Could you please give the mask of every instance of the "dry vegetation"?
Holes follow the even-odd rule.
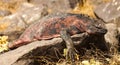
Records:
[[[24,2],[25,1],[27,0],[0,0],[0,9],[5,10],[3,9],[11,11],[12,13],[16,12],[16,10],[20,4]]]
[[[86,14],[90,16],[95,18],[95,13],[94,15],[93,8],[94,8],[92,4],[91,5],[89,0],[83,0],[83,3],[85,4],[77,3],[77,4],[75,8],[74,8],[72,12],[75,13],[80,14],[78,13]],[[89,13],[88,14],[88,12],[89,12]]]
[[[8,40],[7,42],[8,36],[0,36],[0,52],[2,52],[4,50],[8,50],[7,43],[8,45]]]
[[[0,0],[0,10],[7,10],[11,12],[11,13],[15,13],[19,5],[25,1],[27,0]],[[3,17],[0,17],[1,20]]]

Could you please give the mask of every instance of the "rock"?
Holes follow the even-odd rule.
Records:
[[[2,17],[7,16],[11,14],[11,12],[7,10],[0,10],[0,17]]]
[[[35,65],[34,62],[34,60],[28,59],[22,59],[12,64],[13,65]]]
[[[118,34],[120,34],[120,27],[118,27]]]
[[[21,17],[26,24],[30,24],[36,21],[41,20],[39,19],[48,14],[47,7],[43,5],[35,5],[28,3],[25,3],[21,4],[22,5],[18,8],[18,12],[16,12],[20,15],[18,16],[22,16]]]
[[[44,55],[44,52],[49,52],[47,50],[51,49],[48,47],[55,46],[57,43],[58,45],[56,46],[59,46],[59,48],[65,48],[63,47],[62,47],[58,44],[62,42],[62,39],[60,38],[56,38],[51,40],[46,40],[33,42],[30,44],[22,46],[14,50],[12,50],[3,54],[0,55],[0,60],[1,58],[0,65],[19,65],[17,64],[22,65],[23,63],[24,62],[25,64],[25,65],[30,64],[28,63],[26,64],[26,63],[24,60],[22,63],[21,59],[20,61],[18,60],[24,56],[28,58],[29,59],[28,57],[32,55],[35,56],[37,54]],[[21,63],[19,62],[21,61]]]
[[[10,39],[10,37],[15,37],[16,39],[16,35],[17,33],[15,32],[19,32],[23,31],[23,28],[24,30],[27,26],[23,21],[18,15],[19,14],[15,14],[8,16],[4,18],[0,21],[0,26],[1,24],[0,29],[0,34],[8,35]]]
[[[20,5],[19,6],[17,9],[18,12],[24,11],[30,8],[35,6],[35,5],[25,2]]]
[[[1,1],[6,3],[17,2],[17,1],[20,2],[26,2],[28,0],[1,0]]]
[[[101,6],[101,4],[110,2],[112,0],[91,0],[91,2],[90,3],[94,5],[94,8],[99,7],[100,4]]]
[[[120,17],[115,19],[115,23],[117,26],[118,33],[120,36]]]
[[[76,7],[76,6],[79,1],[75,0],[68,0],[69,2],[69,4],[72,9]]]
[[[107,3],[100,4],[100,5],[96,7],[95,12],[99,18],[103,19],[105,22],[110,22],[110,21],[119,17],[120,17],[120,13],[119,15],[120,11],[120,0],[112,0],[111,2]]]
[[[110,47],[112,46],[113,47],[117,47],[118,45],[118,39],[116,38],[118,34],[117,33],[117,28],[116,24],[112,23],[108,23],[107,25],[106,23],[106,27],[108,31],[105,35],[106,42],[110,44],[109,48]]]
[[[50,12],[54,13],[55,12],[67,12],[73,8],[74,8],[76,4],[78,1],[76,0],[29,0],[29,2],[37,5],[42,4],[47,6]]]
[[[0,29],[0,34],[8,35],[10,40],[11,38],[12,36],[12,40],[17,39],[18,35],[19,36],[18,34],[21,34],[24,30],[25,28],[29,26],[29,24],[33,23],[39,20],[44,16],[47,15],[47,11],[44,6],[35,6],[27,3],[23,3],[23,6],[21,5],[22,8],[20,8],[18,9],[20,10],[15,13],[11,15],[5,17],[1,20],[0,21],[0,26],[1,24]],[[16,36],[17,34],[17,37]]]
[[[60,55],[63,53],[63,49],[65,48],[65,44],[61,38],[54,38],[50,40],[46,40],[36,41],[31,43],[20,47],[16,49],[12,50],[2,54],[0,54],[0,65],[36,65],[34,64],[33,64],[35,59],[33,57],[33,59],[30,57],[43,56],[51,56],[48,58],[52,58],[53,61],[56,57],[58,59],[63,56]],[[95,39],[99,37],[97,36],[93,37],[95,38],[92,37],[86,38],[88,39],[84,38],[83,40],[83,37],[80,37],[83,35],[79,34],[75,34],[77,35],[73,35],[72,38],[72,39],[77,42],[73,42],[75,43],[75,47],[78,47],[75,49],[79,50],[81,50],[79,49],[83,47],[83,45],[87,47],[89,46],[89,43],[94,43],[96,44],[97,43],[99,49],[100,47],[103,49],[106,49],[103,47],[101,47],[105,44],[102,45],[101,43],[105,42],[103,40],[104,37],[103,36],[101,40],[101,37],[98,39],[97,40]],[[80,42],[84,40],[86,42]],[[90,39],[92,38],[92,40]]]

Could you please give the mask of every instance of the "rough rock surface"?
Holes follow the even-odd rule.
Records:
[[[106,22],[110,22],[110,21],[119,17],[120,17],[120,13],[119,15],[120,11],[120,0],[111,0],[111,2],[100,4],[97,8],[96,6],[95,12],[98,16],[99,17],[105,21]]]
[[[30,24],[39,20],[45,15],[47,15],[47,11],[44,6],[35,6],[31,4],[26,3],[22,3],[24,4],[20,6],[22,7],[18,8],[21,9],[17,12],[11,15],[5,17],[1,20],[0,21],[0,26],[1,24],[0,29],[0,34],[8,35],[9,37],[13,37],[14,39],[18,37],[15,36],[18,35],[22,33],[25,28],[29,26],[29,24]],[[8,38],[11,39],[13,38]]]
[[[0,60],[1,58],[0,63],[0,65],[13,65],[11,64],[15,65],[13,64],[16,63],[18,59],[19,59],[23,56],[33,51],[32,50],[36,51],[34,50],[36,50],[40,52],[41,52],[41,56],[43,52],[48,50],[44,50],[47,48],[41,48],[49,45],[51,45],[49,46],[55,45],[63,41],[62,40],[61,38],[56,38],[51,40],[45,41],[47,40],[33,42],[33,43],[20,47],[14,50],[12,50],[3,54],[0,55]],[[36,52],[33,54],[37,54],[37,52]],[[38,48],[40,49],[37,49]]]
[[[46,5],[50,11],[50,12],[54,13],[55,12],[67,12],[76,6],[76,3],[79,1],[75,0],[29,0],[30,3],[33,3],[38,5],[41,4]]]
[[[44,16],[48,14],[47,7],[43,5],[35,5],[28,3],[25,3],[21,4],[22,5],[18,8],[17,12],[20,17],[21,15],[22,20],[23,18],[24,23],[26,23],[28,25],[39,20]]]
[[[7,16],[11,14],[11,12],[7,10],[0,10],[0,17],[2,17]]]
[[[117,35],[117,28],[116,24],[112,23],[108,23],[110,24],[106,24],[106,27],[108,31],[105,35],[106,42],[111,43],[109,44],[113,46],[118,45],[118,41],[116,37],[117,37],[118,33]]]

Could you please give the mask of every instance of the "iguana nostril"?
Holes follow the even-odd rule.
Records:
[[[101,29],[97,31],[99,32],[97,33],[106,34],[107,33],[107,29]]]
[[[103,32],[104,34],[107,33],[107,29],[103,29]]]

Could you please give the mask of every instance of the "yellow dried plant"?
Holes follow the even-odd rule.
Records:
[[[90,2],[90,0],[83,0],[83,3],[79,3],[79,1],[76,6],[72,11],[72,13],[81,14],[86,14],[94,18],[96,18],[96,17],[93,10],[93,6]]]
[[[7,38],[8,40],[8,36],[0,36],[0,52],[7,50],[8,50],[8,46],[7,48],[8,43]]]

